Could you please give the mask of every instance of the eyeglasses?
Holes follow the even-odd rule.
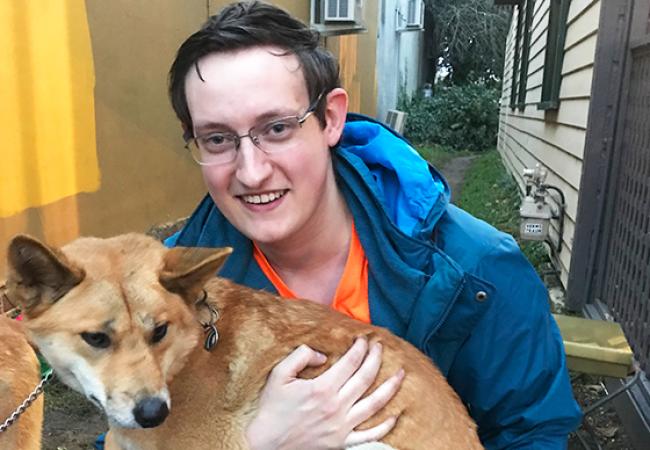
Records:
[[[256,125],[249,130],[247,134],[242,135],[226,132],[213,132],[193,138],[187,141],[185,148],[189,149],[194,160],[201,165],[220,165],[235,161],[242,139],[246,137],[250,138],[254,145],[266,154],[278,153],[291,148],[303,124],[314,112],[323,95],[322,92],[309,107],[304,114],[279,118]]]

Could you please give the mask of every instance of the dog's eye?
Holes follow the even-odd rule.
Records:
[[[167,332],[168,325],[169,324],[165,323],[163,324],[158,326],[154,329],[152,337],[152,341],[153,343],[157,343],[161,341],[165,336]]]
[[[91,346],[97,348],[108,348],[111,344],[111,340],[109,336],[105,333],[99,332],[94,333],[86,332],[82,332],[81,335],[82,339]]]

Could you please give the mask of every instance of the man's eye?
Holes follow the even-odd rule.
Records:
[[[108,348],[111,344],[111,340],[109,336],[105,333],[98,332],[94,333],[90,332],[84,332],[80,334],[84,341],[91,346],[97,348]]]
[[[289,120],[280,120],[267,124],[264,128],[262,133],[266,139],[272,140],[285,139],[291,136],[295,128],[294,124]]]
[[[281,134],[287,131],[288,127],[287,123],[283,122],[276,122],[271,125],[269,132],[273,134]]]
[[[205,145],[212,146],[216,146],[223,145],[226,140],[224,136],[220,134],[215,134],[203,138],[202,140]]]
[[[228,138],[225,134],[212,134],[199,139],[199,143],[201,148],[206,150],[209,152],[220,152],[228,149],[233,140]]]

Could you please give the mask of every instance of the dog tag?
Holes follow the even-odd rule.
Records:
[[[205,326],[206,338],[204,344],[205,350],[210,351],[214,348],[218,340],[218,332],[216,326],[213,324]]]

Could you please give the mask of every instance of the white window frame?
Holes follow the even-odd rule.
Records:
[[[425,9],[424,0],[407,0],[404,11],[398,10],[396,15],[397,21],[397,32],[414,31],[424,31],[424,15]],[[405,5],[402,2],[402,7]]]
[[[368,31],[367,30],[363,21],[364,7],[364,0],[349,0],[348,17],[329,17],[325,14],[330,1],[338,1],[336,0],[310,0],[310,21],[311,27],[318,31],[322,36],[331,36],[347,34],[355,34]]]
[[[424,0],[408,0],[408,3],[406,15],[406,27],[422,27],[424,19]],[[410,11],[413,11],[413,17],[411,17]]]
[[[324,14],[323,14],[325,22],[355,22],[356,20],[355,14],[356,4],[356,0],[346,0],[348,5],[347,10],[343,15],[339,15],[340,9],[340,4],[342,0],[322,0]],[[332,4],[335,4],[336,15],[329,15]]]

